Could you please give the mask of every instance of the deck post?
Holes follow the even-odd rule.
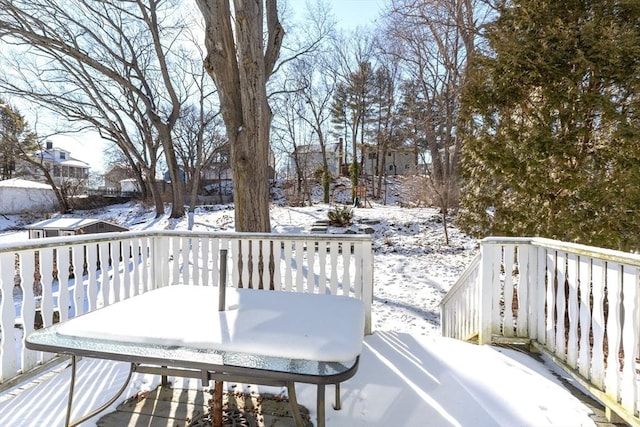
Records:
[[[492,328],[492,294],[493,272],[492,264],[493,262],[493,245],[490,245],[485,242],[481,242],[480,247],[480,269],[479,303],[479,314],[478,337],[478,345],[491,344]]]

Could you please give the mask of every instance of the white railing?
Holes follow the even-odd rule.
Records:
[[[24,348],[23,341],[36,327],[48,325],[159,287],[181,284],[200,286],[217,286],[221,279],[229,286],[285,291],[346,295],[363,300],[365,307],[365,334],[371,334],[371,305],[373,297],[373,257],[371,236],[357,235],[341,236],[250,233],[205,233],[185,231],[149,231],[61,237],[32,240],[18,244],[0,244],[0,384],[14,381],[17,376],[45,363],[54,356]],[[218,254],[224,248],[227,252],[227,277],[219,276]]]
[[[442,333],[446,336],[461,339],[477,336],[479,344],[484,344],[503,339],[530,340],[533,345],[546,353],[585,386],[609,408],[631,425],[640,425],[640,255],[538,238],[488,238],[481,241],[480,263],[472,263],[441,304]]]

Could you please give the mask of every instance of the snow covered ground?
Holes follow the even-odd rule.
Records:
[[[332,427],[361,426],[542,426],[565,426],[594,425],[590,411],[562,387],[550,368],[517,351],[486,346],[480,347],[440,337],[439,303],[478,250],[478,242],[449,225],[450,244],[446,246],[441,218],[437,210],[429,208],[403,208],[393,205],[383,206],[374,203],[371,208],[356,208],[351,232],[373,232],[375,257],[374,274],[373,335],[365,338],[360,369],[356,376],[342,385],[343,409],[339,411],[327,410],[327,425]],[[0,424],[4,426],[56,426],[62,423],[68,373],[65,371],[46,382],[22,392],[16,397],[0,401]],[[134,229],[187,229],[187,221],[153,217],[152,212],[135,203],[79,214],[109,220]],[[309,207],[273,206],[271,210],[272,230],[277,233],[307,233],[316,221],[327,219],[328,205],[317,204]],[[83,360],[85,369],[90,365],[105,372],[101,384],[80,378],[78,408],[95,405],[95,397],[117,387],[125,369],[122,364]],[[233,230],[233,211],[224,205],[197,210],[194,230]],[[137,374],[125,395],[130,396],[156,385],[157,379]],[[298,401],[313,411],[315,407],[315,387],[299,385]],[[0,236],[0,242],[26,239],[26,231],[13,231]],[[19,226],[20,217],[0,217],[0,230]],[[196,386],[194,381],[176,379],[176,386],[187,383]],[[331,228],[327,232],[339,233],[347,230]],[[96,418],[82,425],[95,425]]]

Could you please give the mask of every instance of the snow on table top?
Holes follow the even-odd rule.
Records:
[[[218,312],[218,287],[186,286],[165,287],[148,292],[69,320],[60,326],[58,333],[67,336],[153,345],[183,346],[195,348],[247,353],[265,356],[332,362],[341,362],[351,360],[361,353],[364,325],[364,308],[360,300],[344,296],[326,295],[246,289],[226,288],[225,311]]]

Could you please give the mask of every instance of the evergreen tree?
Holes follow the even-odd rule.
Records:
[[[486,33],[492,50],[488,55],[478,57],[469,71],[469,84],[464,101],[468,122],[463,132],[465,140],[462,163],[465,182],[460,223],[464,230],[474,235],[540,236],[626,250],[640,249],[640,217],[636,211],[640,203],[640,119],[639,115],[640,63],[640,5],[637,1],[575,0],[560,2],[553,0],[517,0],[508,3]]]

